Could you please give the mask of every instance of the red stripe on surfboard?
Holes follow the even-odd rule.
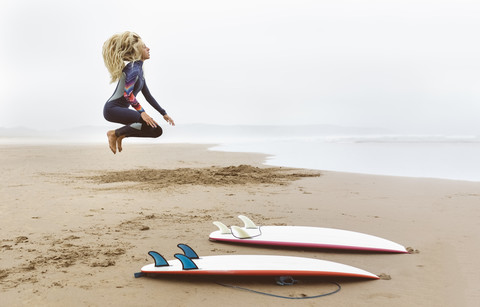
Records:
[[[371,279],[379,279],[378,275],[373,276],[360,274],[333,272],[309,271],[283,270],[207,270],[196,269],[192,270],[172,271],[147,271],[142,270],[143,273],[154,274],[177,275],[226,275],[249,276],[280,276],[284,275],[301,276],[307,276],[314,277],[312,276],[341,277],[366,278]]]
[[[210,238],[210,240],[215,241],[234,243],[255,244],[259,245],[282,246],[296,247],[317,248],[341,249],[346,250],[369,251],[379,252],[408,253],[408,251],[404,251],[388,249],[372,248],[365,247],[347,246],[343,245],[323,244],[310,243],[292,242],[270,241],[253,240],[245,239],[230,239],[214,238]]]

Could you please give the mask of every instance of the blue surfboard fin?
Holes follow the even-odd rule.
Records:
[[[178,253],[173,256],[181,261],[183,270],[187,270],[198,269],[197,265],[188,257],[182,254],[178,254]]]
[[[155,267],[169,266],[168,262],[166,260],[162,255],[157,252],[153,251],[149,251],[148,254],[154,259],[155,263]]]
[[[195,251],[192,248],[185,244],[178,244],[177,246],[183,251],[185,256],[191,259],[199,259],[199,257]]]

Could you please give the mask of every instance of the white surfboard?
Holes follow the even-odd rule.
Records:
[[[209,237],[211,241],[218,241],[234,243],[298,247],[317,248],[340,249],[379,252],[404,253],[408,253],[404,246],[394,242],[378,237],[357,232],[330,228],[311,227],[303,226],[257,226],[246,216],[240,215],[239,218],[245,223],[244,227],[231,226],[230,228],[217,221],[213,223],[220,229],[211,233]]]
[[[188,246],[183,244],[177,245],[184,250],[185,254],[174,254],[177,259],[167,261],[164,257],[155,252],[148,252],[154,258],[155,263],[147,265],[141,268],[141,272],[147,274],[165,274],[188,275],[237,275],[270,276],[328,276],[351,277],[373,279],[378,279],[379,277],[369,272],[350,266],[334,262],[309,258],[272,255],[219,255],[198,257],[194,251]]]

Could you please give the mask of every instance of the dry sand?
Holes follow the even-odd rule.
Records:
[[[265,155],[214,152],[206,150],[209,146],[182,144],[140,145],[125,144],[123,153],[113,155],[106,146],[95,145],[63,146],[0,146],[0,215],[0,289],[2,306],[241,306],[247,305],[280,306],[477,306],[480,296],[479,231],[480,183],[429,179],[402,178],[267,167],[262,165]],[[295,286],[277,286],[272,278],[134,278],[133,274],[152,261],[146,252],[156,250],[170,259],[178,252],[177,243],[187,243],[201,255],[230,254],[277,254],[318,258],[352,265],[382,276],[381,280],[329,279],[303,279]],[[300,225],[339,228],[381,236],[411,248],[412,254],[387,254],[253,247],[210,242],[207,235],[216,229],[211,222],[217,219],[228,225],[239,225],[238,214],[248,215],[259,225]],[[216,281],[286,296],[317,295],[335,290],[331,281],[338,281],[342,287],[339,293],[317,299],[287,300],[220,286]]]

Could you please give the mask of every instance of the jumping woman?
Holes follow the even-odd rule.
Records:
[[[147,137],[156,138],[162,135],[163,131],[156,121],[147,114],[136,98],[137,94],[141,91],[143,95],[150,105],[157,110],[170,125],[175,125],[173,120],[151,95],[144,78],[143,69],[143,65],[144,61],[150,58],[150,50],[136,33],[127,31],[123,33],[114,35],[104,43],[102,52],[105,64],[111,76],[111,83],[118,81],[116,89],[114,93],[105,104],[103,113],[106,120],[126,125],[116,130],[111,130],[107,132],[108,141],[111,151],[115,154],[117,150],[122,152],[122,140],[126,137]],[[133,109],[129,109],[130,105]]]

